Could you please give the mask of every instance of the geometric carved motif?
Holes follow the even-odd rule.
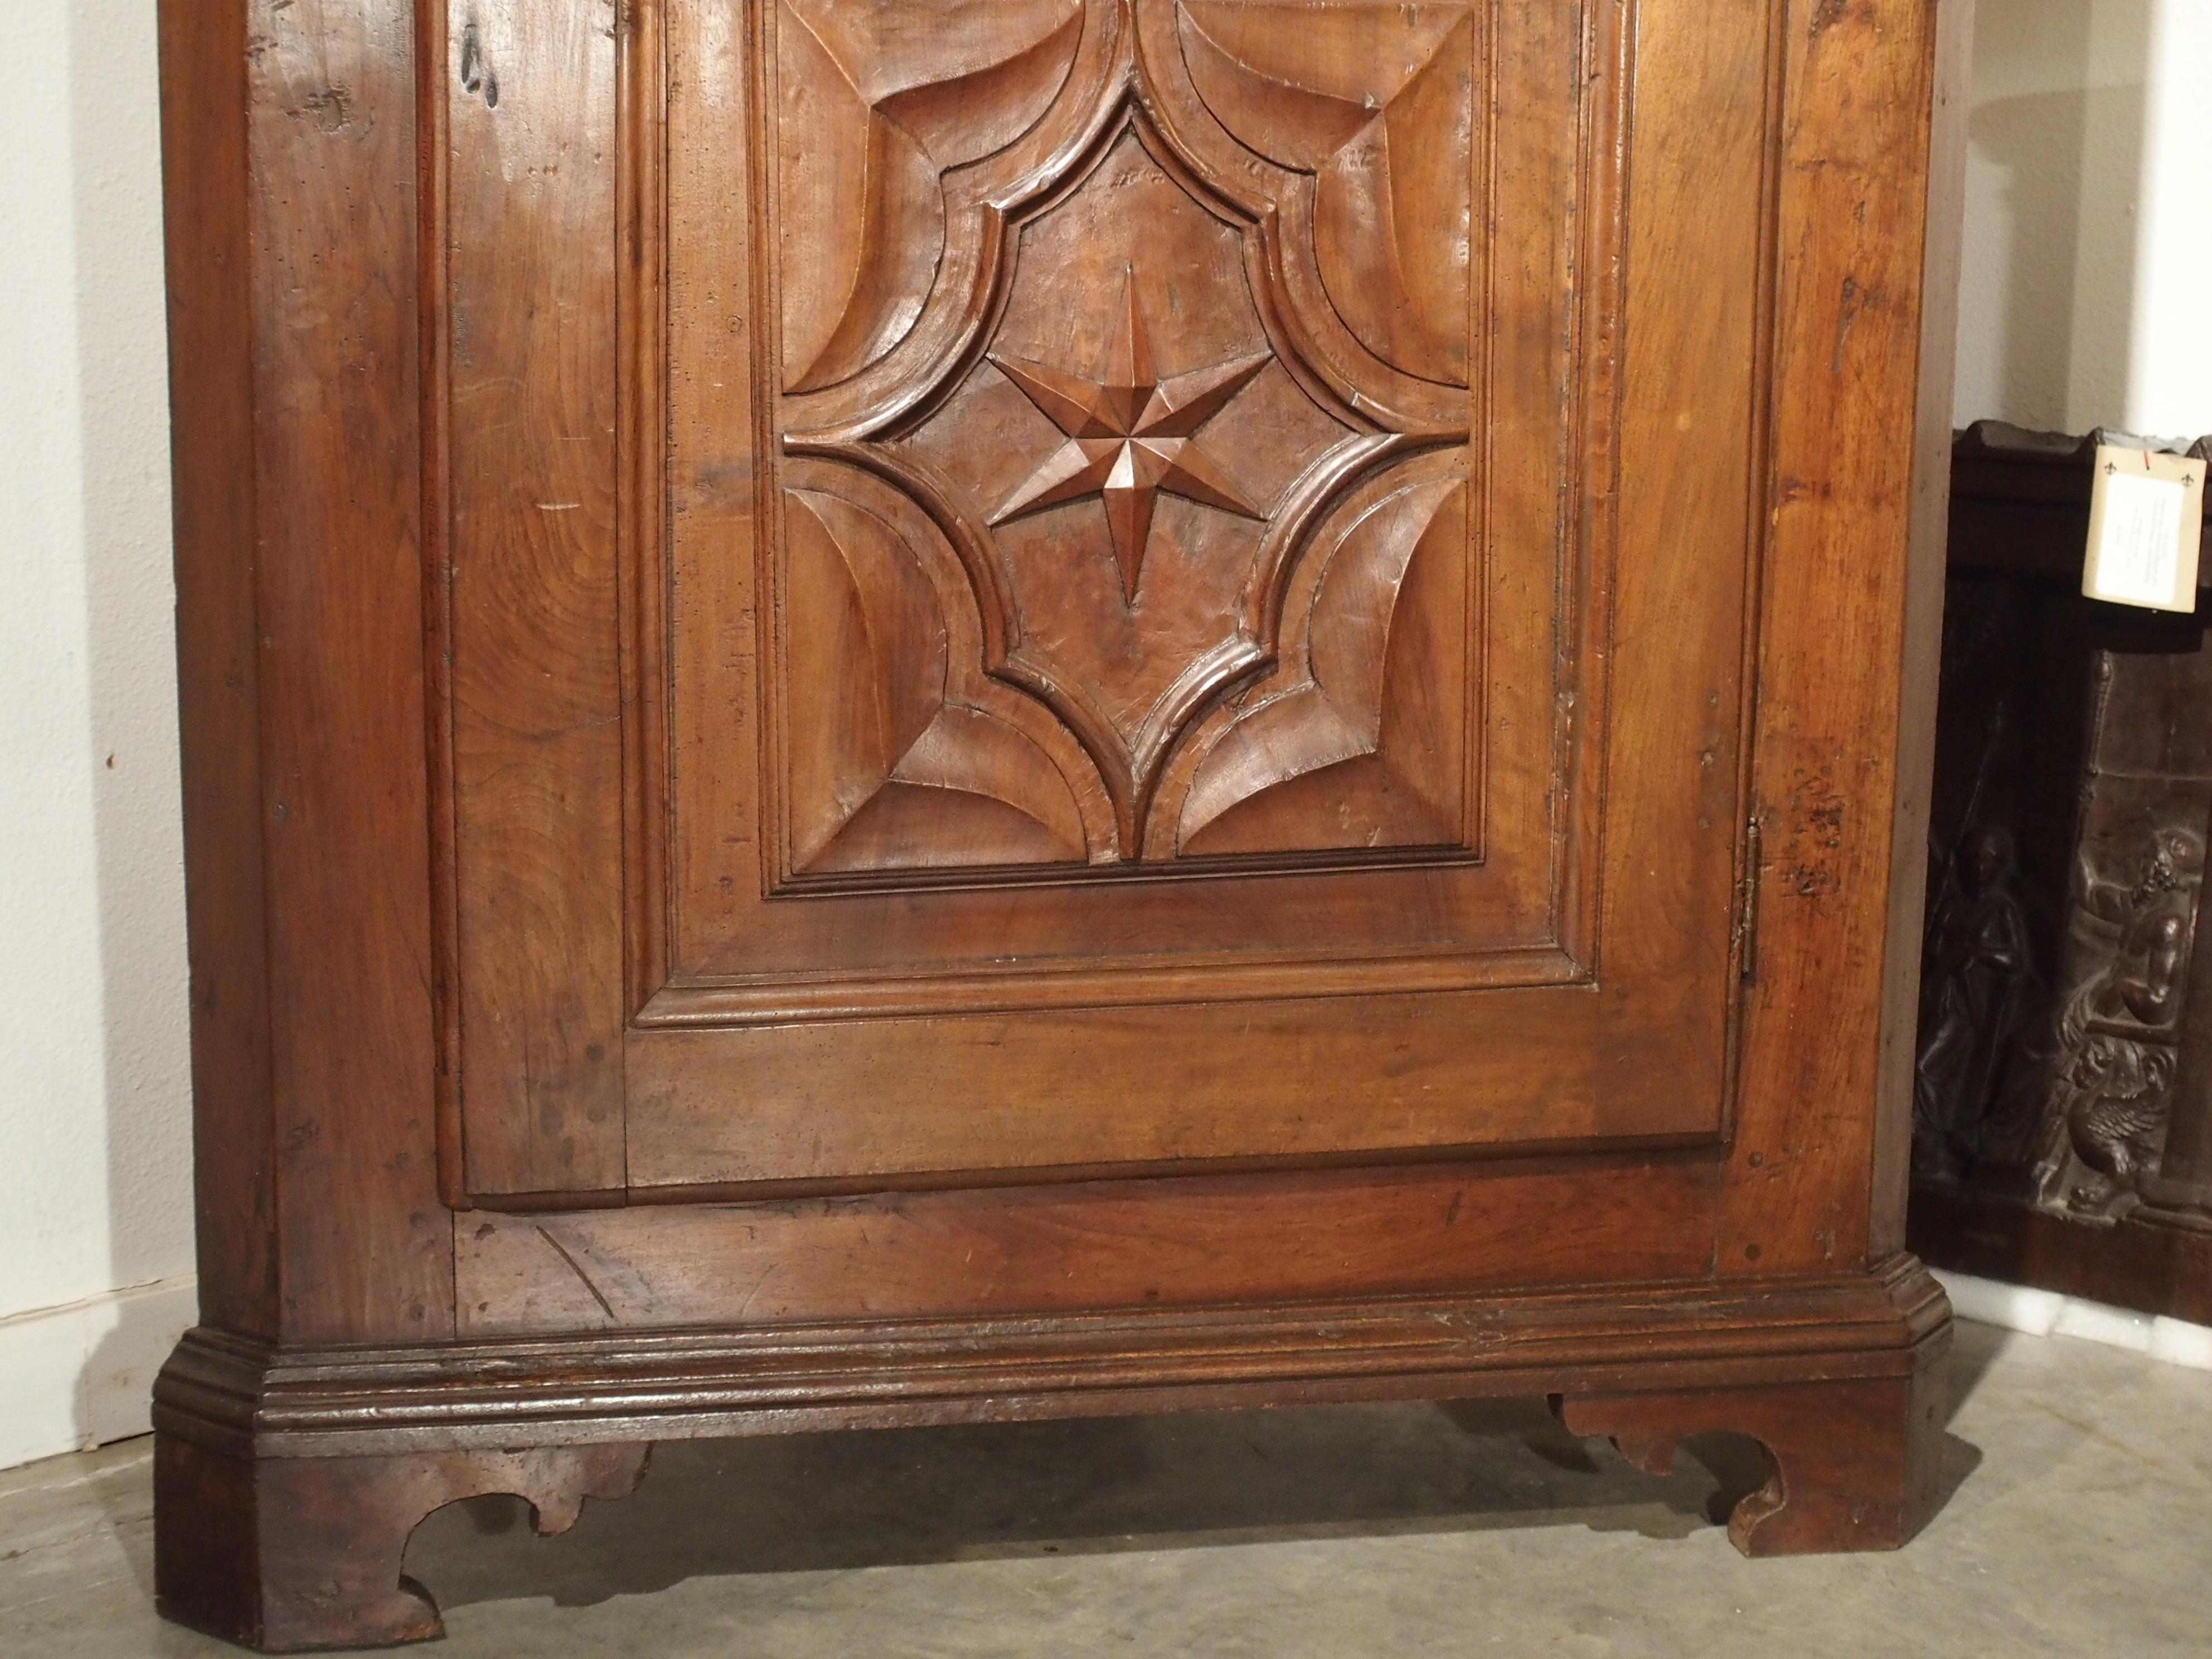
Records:
[[[1471,64],[1476,16],[1468,7],[1394,6],[1340,10],[1316,27],[1305,6],[1236,0],[1189,0],[1181,8],[1185,63],[1201,98],[1232,134],[1261,155],[1316,178],[1312,236],[1328,298],[1355,335],[1386,361],[1413,374],[1464,386],[1468,380],[1469,241],[1473,205]]]
[[[1195,434],[1266,367],[1270,356],[1263,351],[1165,378],[1158,372],[1132,270],[1123,275],[1122,325],[1101,377],[1094,382],[1027,359],[993,353],[990,359],[1067,438],[992,516],[993,526],[1050,507],[1097,494],[1104,504],[1126,603],[1134,605],[1157,495],[1161,489],[1253,520],[1263,516],[1201,446]]]
[[[1096,866],[1468,846],[1479,649],[1468,466],[1477,26],[1472,5],[1342,0],[779,0],[772,30],[781,353],[775,416],[782,456],[775,563],[785,867],[797,877],[969,866]]]

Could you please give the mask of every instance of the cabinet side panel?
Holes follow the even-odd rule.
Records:
[[[1764,584],[1754,796],[1762,830],[1753,974],[1747,1006],[1740,1113],[1717,1267],[1723,1274],[1808,1271],[1860,1265],[1871,1251],[1869,1175],[1875,1161],[1893,836],[1899,816],[1900,721],[1911,605],[1907,579],[1935,7],[1929,0],[1870,0],[1858,6],[1790,9],[1778,182],[1778,331],[1775,349],[1771,538]]]
[[[425,1338],[451,1332],[451,1220],[436,1196],[422,623],[412,10],[409,0],[255,0],[248,16],[248,205],[252,223],[259,671],[270,1000],[284,1337],[300,1340]]]
[[[276,1275],[254,582],[254,487],[244,0],[163,0],[160,17],[177,618],[195,1116],[196,1217],[202,1317],[210,1323],[265,1337],[275,1330]]]
[[[623,730],[616,528],[616,40],[605,5],[510,3],[450,9],[451,63],[436,83],[450,112],[449,216],[443,225],[449,397],[452,743],[456,826],[463,1139],[469,1191],[591,1191],[622,1187]]]
[[[1974,0],[1941,0],[1935,40],[1921,297],[1919,380],[1899,721],[1899,793],[1891,851],[1890,916],[1869,1250],[1876,1257],[1905,1249],[1913,1061],[1917,1033],[1919,983],[1949,507],[1953,413]]]

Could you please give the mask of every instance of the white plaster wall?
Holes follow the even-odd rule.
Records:
[[[149,1364],[191,1313],[189,1120],[170,560],[154,0],[12,0],[9,48],[0,60],[0,1466],[143,1426]]]
[[[2212,0],[2155,0],[2147,45],[2148,77],[2144,119],[2143,205],[2137,228],[2126,412],[2121,423],[2136,431],[2180,435],[2212,434]]]
[[[1990,416],[2030,427],[2080,432],[2101,424],[2170,436],[2212,434],[2212,0],[1978,0],[1956,416],[1960,424]]]

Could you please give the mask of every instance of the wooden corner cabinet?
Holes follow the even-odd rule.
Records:
[[[1903,1240],[1926,805],[1942,578],[1965,5],[1882,0],[165,0],[161,5],[203,1311],[157,1385],[157,1589],[169,1617],[272,1651],[433,1636],[437,1608],[398,1569],[413,1525],[453,1499],[518,1492],[549,1531],[633,1484],[662,1438],[1293,1402],[1528,1393],[1655,1465],[1686,1434],[1731,1429],[1765,1444],[1771,1476],[1732,1518],[1751,1553],[1897,1546],[1934,1506],[1949,1313]]]

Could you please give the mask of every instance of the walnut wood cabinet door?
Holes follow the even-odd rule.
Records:
[[[525,1493],[548,1531],[636,1482],[650,1442],[680,1437],[1343,1401],[1540,1395],[1653,1469],[1683,1435],[1731,1429],[1766,1447],[1769,1480],[1730,1522],[1747,1553],[1895,1547],[1940,1497],[1948,1307],[1903,1243],[1911,1033],[1936,645],[1967,8],[1920,0],[161,0],[202,1307],[155,1387],[156,1593],[168,1617],[276,1651],[420,1638],[439,1624],[401,1564],[422,1516],[481,1492]]]
[[[1768,274],[1772,7],[1756,0],[1644,0],[1632,34],[1617,6],[1417,0],[657,0],[617,32],[595,5],[471,4],[451,13],[457,73],[441,78],[430,355],[441,602],[434,609],[450,1188],[491,1205],[881,1188],[1717,1139],[1728,1120]]]

